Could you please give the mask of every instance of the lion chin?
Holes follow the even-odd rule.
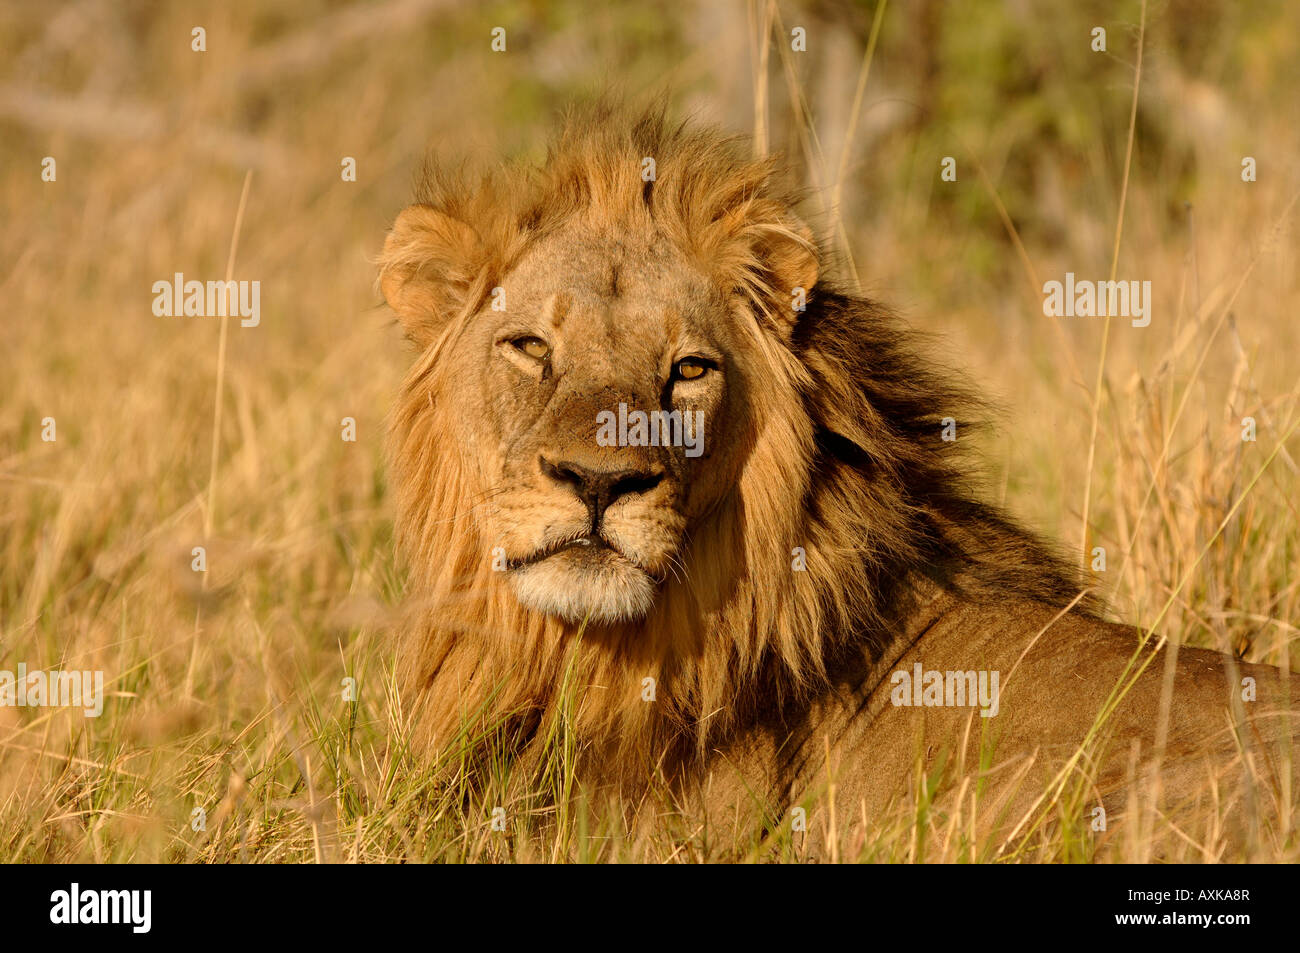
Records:
[[[654,578],[619,553],[609,548],[587,551],[575,548],[562,550],[544,559],[510,570],[510,580],[517,600],[526,608],[574,623],[614,623],[634,621],[643,618],[652,606],[657,588]]]

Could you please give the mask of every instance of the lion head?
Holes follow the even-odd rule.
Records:
[[[755,709],[824,684],[837,647],[882,636],[901,585],[915,576],[978,577],[997,587],[1035,585],[1051,594],[1078,591],[1050,573],[1024,582],[1004,544],[1012,530],[967,497],[951,447],[940,440],[942,418],[967,417],[968,395],[914,358],[889,315],[818,280],[822,257],[772,161],[748,156],[741,142],[647,114],[633,120],[603,107],[569,119],[541,167],[509,166],[473,179],[432,168],[387,237],[380,265],[382,290],[420,354],[404,384],[390,433],[399,538],[409,563],[416,616],[410,625],[405,668],[416,728],[430,740],[446,740],[469,721],[496,719],[524,746],[555,711],[562,685],[578,689],[574,726],[603,766],[660,764],[670,749],[688,758]]]

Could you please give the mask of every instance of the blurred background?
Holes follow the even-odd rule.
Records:
[[[845,282],[885,301],[931,338],[936,358],[976,379],[1001,409],[998,431],[984,440],[988,493],[1077,559],[1103,546],[1107,565],[1094,576],[1120,614],[1185,641],[1288,665],[1297,631],[1297,370],[1300,4],[1272,0],[1122,0],[959,0],[473,3],[433,0],[148,3],[129,0],[0,3],[0,330],[0,667],[104,669],[111,699],[97,721],[54,710],[0,708],[0,860],[389,859],[428,851],[417,810],[384,786],[391,615],[401,590],[384,475],[384,419],[411,355],[374,286],[373,260],[428,148],[480,158],[539,157],[563,107],[612,87],[635,102],[666,93],[675,112],[758,138],[811,188],[807,211]],[[1100,377],[1104,320],[1043,317],[1043,281],[1109,277],[1125,171],[1140,33],[1144,42],[1117,278],[1153,282],[1151,326],[1112,323]],[[232,277],[261,282],[261,326],[209,319],[154,316],[154,281],[224,277],[246,180]],[[362,686],[356,706],[339,698],[344,677]],[[205,547],[208,572],[192,572],[193,546]],[[1256,418],[1258,441],[1242,441],[1242,417]],[[940,180],[942,158],[956,159],[956,182]],[[1256,159],[1257,181],[1242,182],[1245,156]],[[341,439],[344,417],[356,420],[356,442]]]

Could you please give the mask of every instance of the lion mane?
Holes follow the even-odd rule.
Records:
[[[402,699],[417,748],[458,754],[494,737],[522,759],[565,722],[590,776],[626,784],[654,775],[688,776],[725,737],[770,710],[828,689],[843,652],[878,651],[890,641],[913,586],[927,579],[976,602],[1015,595],[1089,615],[1099,611],[1075,575],[1042,543],[980,499],[961,446],[985,413],[969,387],[936,369],[914,348],[915,333],[878,305],[813,274],[804,310],[792,318],[787,276],[791,248],[809,247],[810,232],[797,216],[803,195],[785,184],[773,159],[751,156],[746,141],[666,118],[661,107],[630,117],[614,106],[571,113],[543,163],[516,163],[479,174],[436,163],[425,168],[416,201],[473,230],[441,236],[438,255],[391,234],[379,263],[389,303],[413,274],[436,274],[455,294],[423,303],[450,316],[413,363],[391,420],[390,450],[398,542],[409,571],[409,612],[399,666]],[[678,571],[663,581],[651,614],[633,623],[577,625],[522,608],[492,564],[493,543],[480,518],[491,489],[478,484],[460,454],[459,409],[434,400],[439,377],[463,371],[443,359],[451,343],[526,248],[577,214],[601,219],[612,229],[649,220],[746,306],[742,324],[763,384],[748,398],[760,403],[763,425],[743,453],[741,476],[722,504],[692,531]],[[942,440],[944,418],[959,422],[962,440]],[[644,157],[655,159],[655,178],[643,182]]]

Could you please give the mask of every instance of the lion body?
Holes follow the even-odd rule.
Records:
[[[765,712],[719,752],[698,787],[696,808],[718,828],[742,835],[805,804],[813,851],[825,852],[833,802],[841,833],[860,824],[878,830],[913,816],[919,796],[934,797],[934,807],[961,818],[964,830],[1007,851],[1045,820],[1074,823],[1105,847],[1127,818],[1138,815],[1151,838],[1144,851],[1176,850],[1171,822],[1212,861],[1230,845],[1240,848],[1285,836],[1280,824],[1298,776],[1288,742],[1295,728],[1287,719],[1300,682],[1272,667],[1235,662],[1230,656],[1203,649],[1143,646],[1139,630],[1015,600],[984,606],[943,595],[915,608],[899,637],[881,657],[865,652],[842,661],[831,689],[803,705]],[[893,672],[960,672],[974,663],[1002,674],[997,715],[984,720],[977,705],[897,706]],[[1232,704],[1243,679],[1253,679],[1258,695],[1250,705]],[[1125,684],[1130,687],[1116,704],[1112,692]]]
[[[653,777],[703,797],[700,809],[721,822],[768,825],[820,785],[835,792],[841,817],[873,816],[914,795],[919,771],[942,757],[973,782],[987,829],[1011,829],[1058,777],[1085,762],[1095,783],[1088,796],[1115,807],[1137,741],[1141,766],[1156,752],[1177,798],[1192,797],[1192,762],[1207,755],[1218,770],[1291,732],[1269,714],[1297,683],[1270,669],[1250,670],[1263,686],[1249,715],[1231,705],[1232,660],[1184,649],[1165,682],[1163,655],[1142,669],[1110,718],[1097,719],[1131,661],[1146,662],[1133,632],[1100,620],[1101,607],[1049,548],[977,498],[956,445],[941,438],[946,417],[975,426],[973,395],[917,356],[906,332],[890,314],[819,279],[820,259],[769,161],[745,158],[734,141],[646,116],[635,122],[600,111],[571,122],[540,169],[511,168],[470,182],[433,174],[390,234],[380,268],[385,295],[421,353],[405,383],[390,431],[399,538],[412,578],[401,673],[415,739],[430,751],[470,747],[491,736],[527,764],[563,721],[589,783],[632,792]],[[708,419],[704,452],[694,459],[677,447],[606,446],[596,438],[600,415],[639,405]],[[999,713],[985,719],[969,706],[899,706],[891,697],[896,671],[999,672]]]

